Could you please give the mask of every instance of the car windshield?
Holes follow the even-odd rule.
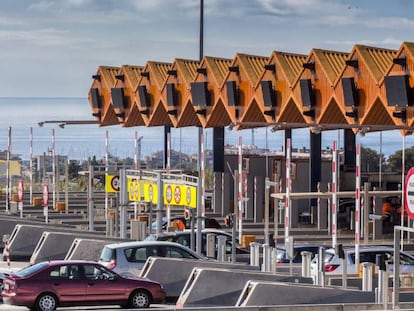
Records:
[[[405,254],[400,254],[400,264],[405,265],[414,265],[414,258],[411,257]]]
[[[115,249],[107,247],[104,247],[101,254],[100,261],[105,262],[109,262],[116,259],[116,254]]]
[[[24,268],[16,272],[15,274],[20,277],[24,278],[34,274],[48,266],[50,264],[47,262],[42,262]]]

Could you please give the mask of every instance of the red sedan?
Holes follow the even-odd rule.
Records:
[[[2,293],[4,303],[29,307],[41,311],[49,311],[54,310],[59,306],[102,305],[120,305],[124,307],[139,308],[147,308],[152,303],[158,303],[164,301],[166,293],[161,284],[152,280],[141,278],[123,277],[95,262],[76,260],[72,261],[57,261],[43,262],[30,266],[6,276]]]

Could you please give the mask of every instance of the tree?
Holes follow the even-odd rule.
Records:
[[[376,151],[370,148],[368,148],[361,146],[361,172],[377,172],[379,171],[380,159],[380,154]],[[386,158],[382,157],[382,164],[383,168],[386,164],[385,159]]]
[[[402,150],[398,150],[393,154],[389,156],[388,161],[388,165],[387,170],[393,172],[402,172]],[[413,147],[407,148],[405,150],[405,173],[407,173],[410,168],[414,166],[414,145]]]

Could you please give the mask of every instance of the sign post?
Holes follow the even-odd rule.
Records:
[[[18,208],[20,212],[20,218],[23,218],[23,204],[24,188],[23,181],[24,180],[20,179],[18,185],[18,198],[19,202],[18,203]]]
[[[45,223],[48,223],[48,210],[49,192],[48,185],[46,184],[44,184],[43,189],[43,214],[45,218]]]

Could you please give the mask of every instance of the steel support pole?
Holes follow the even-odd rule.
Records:
[[[124,169],[120,169],[119,171],[120,193],[120,237],[122,238],[126,238],[127,236],[126,232],[127,230],[127,206],[128,202],[127,183],[126,170]]]
[[[89,231],[94,231],[94,205],[93,190],[94,170],[94,166],[90,164],[89,168],[88,181],[88,209],[89,227]]]

